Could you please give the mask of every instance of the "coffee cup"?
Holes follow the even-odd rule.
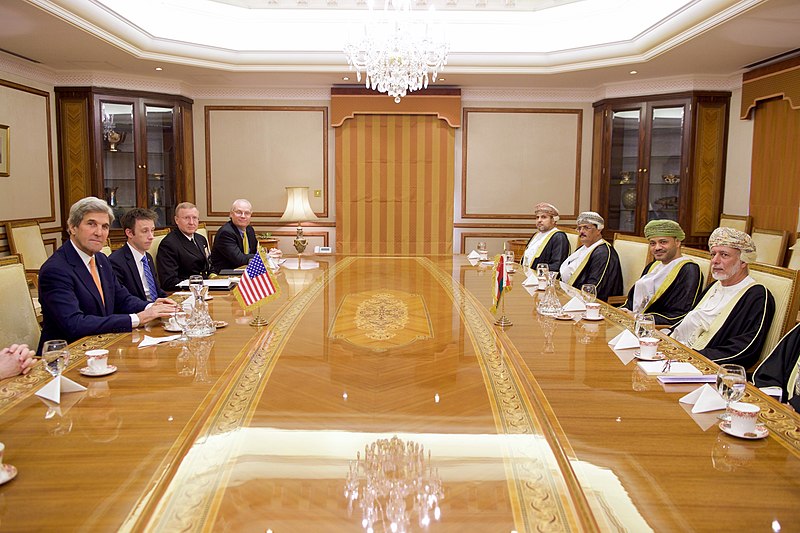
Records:
[[[731,416],[731,422],[730,429],[734,434],[739,435],[755,434],[758,417],[760,411],[760,407],[753,404],[742,402],[734,402],[729,405],[729,409]]]
[[[480,260],[488,260],[488,251],[479,251],[479,256]]]
[[[656,356],[659,343],[659,339],[652,337],[643,337],[639,339],[640,353],[642,358],[650,359],[654,359]]]
[[[538,278],[538,289],[541,290],[545,290],[547,287],[547,277],[543,276],[539,277]]]
[[[585,313],[586,318],[592,319],[596,319],[600,318],[600,309],[601,305],[595,302],[585,303],[586,311],[586,315]]]
[[[94,350],[90,350],[86,352],[87,364],[90,369],[95,372],[99,372],[107,370],[108,364],[107,365],[109,351],[104,349],[98,349]]]

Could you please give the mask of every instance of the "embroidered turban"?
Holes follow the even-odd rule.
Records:
[[[685,240],[685,233],[677,222],[670,220],[663,219],[659,220],[653,220],[647,223],[644,229],[644,234],[647,239],[657,236],[664,237],[673,237],[680,241]]]
[[[587,211],[579,214],[576,221],[576,225],[589,224],[593,224],[601,231],[604,227],[604,220],[602,216],[595,212]]]
[[[544,202],[542,202],[537,204],[534,208],[534,215],[544,214],[552,217],[556,221],[558,221],[560,217],[557,208],[551,204]]]
[[[719,227],[712,232],[709,238],[708,245],[710,249],[716,246],[726,246],[737,249],[741,251],[741,261],[748,263],[754,262],[756,258],[756,247],[750,235],[738,230],[727,227]]]

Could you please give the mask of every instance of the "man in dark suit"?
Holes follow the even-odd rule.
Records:
[[[202,275],[206,277],[210,272],[208,243],[204,237],[196,232],[199,222],[199,211],[193,203],[183,202],[176,206],[175,222],[177,227],[164,237],[159,246],[156,259],[159,280],[163,289],[167,291],[172,291],[177,289],[180,282],[187,279],[192,275]]]
[[[41,267],[39,277],[39,293],[42,312],[42,334],[37,352],[41,351],[42,344],[47,340],[62,339],[72,342],[85,336],[104,333],[127,332],[155,318],[171,316],[176,306],[171,300],[159,299],[152,305],[132,295],[119,282],[114,274],[110,261],[101,251],[107,240],[110,225],[114,218],[113,212],[106,202],[92,196],[78,201],[70,209],[68,224],[70,238]]]
[[[152,302],[159,298],[165,298],[166,294],[160,287],[156,278],[156,269],[154,260],[148,252],[154,239],[155,222],[157,221],[157,214],[149,209],[134,208],[125,212],[120,219],[120,223],[127,237],[127,243],[112,253],[109,258],[116,275],[121,284],[127,288],[130,293],[143,300]]]
[[[252,207],[250,202],[244,199],[238,199],[233,202],[230,212],[230,220],[222,226],[215,236],[211,256],[212,271],[217,274],[224,269],[234,269],[248,264],[256,252],[258,243],[254,229],[249,225],[252,214]]]

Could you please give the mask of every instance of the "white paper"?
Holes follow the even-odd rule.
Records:
[[[681,398],[679,402],[693,405],[692,413],[700,413],[724,409],[726,406],[726,402],[717,391],[708,384],[705,384]]]
[[[782,397],[782,391],[781,387],[775,386],[771,386],[767,387],[761,387],[758,389],[770,396],[776,398],[779,402]]]
[[[143,340],[139,343],[138,348],[142,348],[157,345],[161,343],[172,341],[178,339],[181,335],[174,335],[162,337],[152,337],[145,335]]]
[[[530,273],[527,277],[522,283],[523,286],[531,286],[538,287],[538,278],[535,273]]]
[[[683,375],[662,375],[657,377],[658,381],[664,384],[677,383],[714,383],[716,380],[716,374],[709,374],[705,375],[701,374],[702,375],[695,375],[691,376]]]
[[[75,392],[86,391],[87,388],[67,378],[62,375],[53,379],[35,393],[39,397],[49,400],[55,403],[60,403],[61,394]]]
[[[574,297],[563,306],[563,311],[567,312],[586,311],[585,303],[580,298]]]
[[[616,350],[621,350],[635,348],[639,348],[639,339],[632,333],[627,328],[607,343]]]
[[[690,363],[686,362],[673,361],[668,372],[661,372],[665,365],[665,361],[660,360],[658,361],[642,361],[638,362],[639,367],[649,375],[656,375],[674,377],[685,377],[687,376],[694,377],[703,376],[702,372]],[[717,379],[712,374],[711,378]]]
[[[480,257],[480,255],[477,251],[473,250],[468,254],[467,258],[472,259],[479,259]]]
[[[232,283],[231,278],[216,278],[212,279],[207,279],[203,280],[204,286],[211,288],[229,288]],[[189,279],[181,281],[178,285],[180,287],[189,287]]]

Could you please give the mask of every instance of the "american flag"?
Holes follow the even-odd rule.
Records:
[[[233,289],[234,295],[244,309],[248,310],[262,303],[266,300],[278,293],[279,287],[274,283],[265,265],[266,261],[261,250],[250,261],[245,270],[237,287]]]

